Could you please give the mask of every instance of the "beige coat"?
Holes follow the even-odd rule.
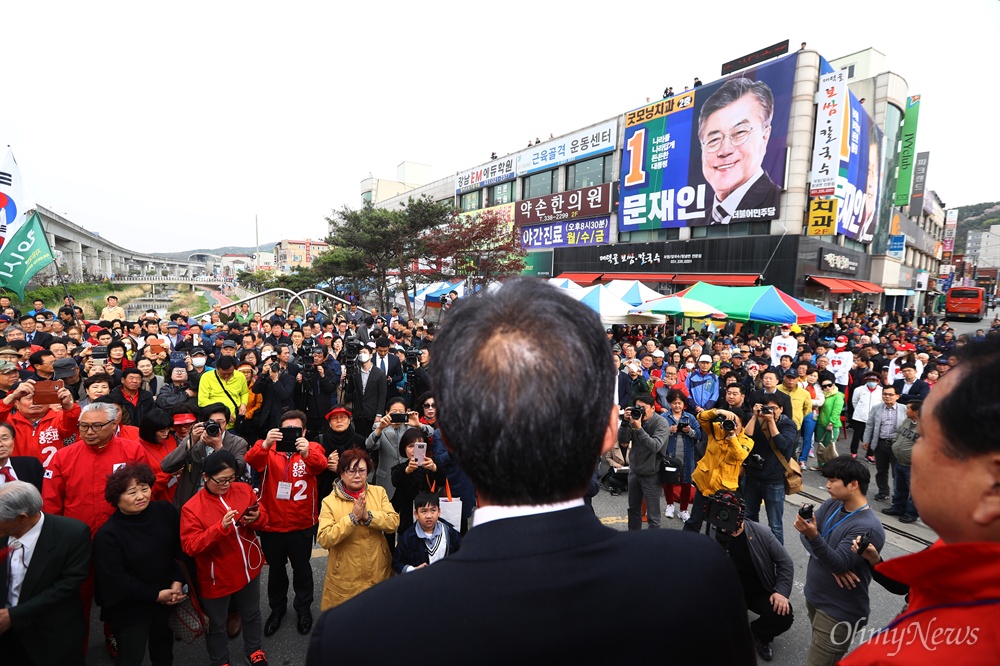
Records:
[[[320,546],[329,551],[328,561],[321,604],[322,611],[336,606],[390,577],[392,573],[391,558],[385,533],[395,533],[399,524],[399,516],[392,506],[385,490],[381,486],[366,485],[367,506],[372,516],[371,526],[355,526],[349,518],[355,501],[344,493],[339,479],[334,485],[333,491],[323,500],[320,514],[317,540]]]

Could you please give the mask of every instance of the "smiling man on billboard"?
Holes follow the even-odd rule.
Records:
[[[726,82],[708,98],[701,109],[698,124],[698,135],[702,150],[702,166],[705,179],[714,192],[709,224],[727,224],[734,222],[777,218],[780,189],[761,167],[767,148],[774,108],[774,99],[771,89],[766,83],[745,78],[737,78]]]

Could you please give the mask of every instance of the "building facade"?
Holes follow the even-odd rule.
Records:
[[[329,249],[327,242],[314,240],[282,240],[275,244],[273,252],[274,270],[283,273],[290,273],[294,267],[310,268],[315,257]],[[263,265],[259,267],[264,269]]]
[[[373,201],[386,209],[403,205],[408,198],[426,195],[436,201],[450,201],[462,212],[493,210],[510,217],[528,251],[528,273],[545,277],[565,276],[584,285],[618,278],[640,279],[663,293],[673,293],[700,280],[723,285],[768,284],[838,313],[866,307],[920,307],[938,274],[945,207],[931,190],[916,210],[893,203],[901,152],[901,133],[909,98],[906,80],[884,68],[884,55],[871,49],[828,62],[815,51],[804,50],[764,62],[732,75],[459,172],[450,177]]]

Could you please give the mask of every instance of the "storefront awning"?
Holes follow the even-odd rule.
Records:
[[[600,280],[603,274],[601,273],[571,273],[565,272],[556,277],[563,279],[568,279],[580,285],[591,285]]]
[[[694,284],[701,282],[719,286],[755,286],[760,276],[759,274],[677,274],[672,281],[676,284]]]
[[[820,285],[826,288],[833,294],[853,294],[856,289],[855,285],[852,281],[839,279],[815,276],[807,276],[807,279]]]
[[[604,283],[614,280],[638,280],[644,282],[671,282],[676,275],[672,273],[604,273],[601,279]]]
[[[885,290],[881,286],[867,281],[853,280],[845,280],[845,282],[851,282],[859,293],[883,293]]]

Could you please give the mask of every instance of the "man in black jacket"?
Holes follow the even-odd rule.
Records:
[[[746,518],[758,523],[761,500],[765,504],[769,527],[779,542],[783,544],[784,473],[785,468],[778,455],[783,456],[785,463],[793,456],[797,438],[797,431],[793,420],[784,414],[783,400],[772,393],[753,406],[753,415],[745,427],[745,433],[754,440],[754,446],[746,463],[746,478],[744,494],[747,508]]]
[[[904,363],[900,368],[904,378],[895,381],[893,385],[899,397],[898,402],[904,405],[911,401],[924,401],[930,391],[930,386],[923,380],[917,377],[916,365],[913,363]]]
[[[672,662],[737,665],[754,664],[754,650],[736,570],[723,551],[702,536],[676,530],[617,531],[602,525],[583,501],[599,457],[614,445],[619,421],[618,407],[612,404],[614,375],[609,344],[596,312],[542,281],[517,280],[455,307],[436,340],[431,376],[441,409],[440,432],[445,445],[474,483],[479,504],[474,526],[462,540],[461,550],[418,573],[392,577],[323,614],[313,628],[307,666],[370,660],[372,643],[344,638],[370,634],[372,626],[410,626],[414,617],[430,608],[462,608],[461,630],[450,633],[448,649],[435,651],[429,659],[439,666],[458,664],[498,664],[555,659],[562,663],[610,663],[621,660],[624,649],[631,660],[662,658],[664,647],[659,631],[632,631],[623,641],[593,639],[606,633],[607,617],[591,611],[607,597],[607,572],[624,566],[631,572],[650,572],[668,562],[684,576],[647,576],[627,590],[630,618],[656,617],[668,626],[684,626],[684,639],[669,644]],[[388,664],[414,660],[413,632],[388,632],[378,637],[378,659]]]
[[[787,551],[768,529],[753,521],[741,521],[740,526],[729,538],[726,548],[740,576],[744,599],[749,610],[759,616],[750,625],[758,655],[765,661],[771,661],[773,657],[772,643],[775,637],[785,632],[792,626],[794,619],[792,608],[789,602],[794,578],[794,563]]]

